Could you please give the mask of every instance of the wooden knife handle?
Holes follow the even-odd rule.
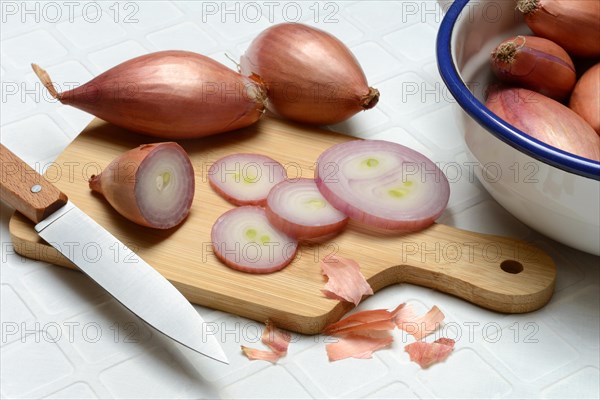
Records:
[[[15,208],[33,222],[38,223],[67,203],[68,199],[66,195],[48,181],[42,176],[8,149],[4,145],[0,144],[0,196],[3,201]]]

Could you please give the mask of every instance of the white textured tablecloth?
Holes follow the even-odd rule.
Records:
[[[275,365],[248,361],[239,351],[240,343],[256,347],[262,324],[198,306],[205,319],[219,326],[219,338],[231,362],[229,366],[215,364],[182,350],[152,332],[81,274],[14,255],[7,229],[12,209],[1,205],[2,265],[0,269],[2,338],[1,343],[0,393],[3,398],[532,398],[599,398],[599,259],[555,243],[524,226],[499,206],[467,172],[464,146],[455,119],[453,101],[437,73],[434,50],[436,32],[443,13],[435,1],[270,2],[160,2],[156,1],[98,2],[62,1],[36,2],[2,1],[1,46],[1,142],[39,170],[52,161],[92,118],[87,114],[55,102],[41,87],[28,65],[33,61],[46,68],[60,89],[83,83],[127,58],[162,49],[183,49],[203,53],[233,67],[226,54],[237,60],[254,36],[272,23],[299,20],[326,30],[344,40],[360,61],[371,84],[383,93],[378,107],[331,128],[360,137],[397,141],[424,153],[435,161],[461,166],[461,178],[452,183],[451,203],[439,222],[474,231],[512,236],[534,242],[549,253],[559,266],[555,296],[543,310],[523,315],[505,315],[491,312],[433,290],[407,285],[388,287],[360,304],[360,309],[389,308],[408,300],[422,312],[436,303],[446,314],[445,335],[458,338],[456,349],[447,361],[425,370],[410,362],[399,336],[391,348],[377,352],[371,360],[345,360],[329,364],[325,352],[325,338],[295,335],[287,356]]]

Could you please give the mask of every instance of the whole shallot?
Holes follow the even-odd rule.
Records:
[[[570,153],[593,160],[600,161],[600,138],[589,124],[569,108],[556,101],[536,92],[521,88],[496,88],[490,92],[486,105],[490,110],[505,121],[529,135],[545,143]]]
[[[575,67],[567,52],[555,43],[547,39],[533,36],[516,36],[508,39],[499,44],[492,53],[491,58],[492,69],[496,76],[503,82],[520,86],[539,92],[549,97],[560,100],[569,96],[576,82],[576,76]]]
[[[523,13],[526,22],[530,29],[537,35],[554,41],[572,55],[590,58],[600,57],[600,1],[596,0],[517,0],[517,9]]]
[[[264,112],[264,92],[260,84],[203,55],[185,51],[161,51],[131,59],[112,68],[83,85],[61,93],[57,92],[48,74],[39,66],[32,64],[33,69],[50,93],[62,103],[78,108],[116,125],[151,136],[169,139],[196,138],[245,127],[257,121]]]
[[[299,122],[320,125],[338,123],[361,111],[371,109],[377,104],[379,97],[379,90],[369,87],[364,73],[355,57],[343,43],[331,34],[302,24],[284,23],[267,28],[252,42],[240,62],[241,73],[248,76],[255,76],[266,85],[268,96],[268,109],[286,118]]]
[[[570,100],[569,107],[589,123],[600,136],[600,63],[597,63],[584,73],[579,79],[571,96]]]
[[[147,144],[128,151],[116,158],[98,175],[92,176],[89,182],[90,188],[101,195],[123,216],[131,221],[144,226],[161,229],[171,228],[181,223],[187,216],[191,208],[195,186],[193,166],[187,154],[181,146],[172,142]]]

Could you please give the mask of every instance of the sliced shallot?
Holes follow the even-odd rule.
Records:
[[[187,216],[191,208],[195,186],[193,166],[185,150],[179,145],[173,142],[146,144],[125,152],[115,159],[98,175],[93,175],[89,181],[89,186],[92,191],[99,193],[124,217],[138,224],[149,227],[161,229],[171,228],[181,223]]]
[[[271,223],[284,233],[299,239],[305,239],[323,237],[338,232],[344,228],[348,221],[348,217],[333,207],[323,196],[318,189],[314,180],[301,178],[296,180],[287,180],[279,183],[271,189],[267,197],[266,206],[267,215]]]
[[[373,290],[360,271],[360,267],[356,261],[338,256],[332,255],[323,259],[321,263],[322,273],[328,276],[328,281],[323,292],[327,297],[335,299],[341,299],[358,305],[364,295],[373,295]]]
[[[365,224],[380,228],[401,231],[415,231],[431,225],[443,212],[448,202],[450,191],[448,180],[442,171],[430,160],[420,153],[399,144],[377,140],[357,140],[336,145],[328,149],[319,157],[315,174],[316,183],[323,196],[336,208],[352,218]]]
[[[233,204],[238,205],[264,205],[271,189],[277,184],[286,179],[287,175],[285,170],[281,164],[269,157],[258,154],[236,153],[221,158],[211,165],[208,172],[208,179],[211,186],[218,194]]]
[[[227,211],[219,217],[212,227],[211,236],[212,243],[215,254],[225,265],[237,270],[253,273],[268,273],[277,271],[288,265],[293,259],[296,253],[298,245],[297,241],[274,228],[269,222],[263,208],[255,206],[244,206]]]
[[[364,359],[371,358],[374,351],[387,347],[393,342],[393,337],[389,334],[382,337],[374,337],[351,334],[339,339],[337,343],[331,343],[326,345],[326,351],[330,362],[352,357],[353,358]]]
[[[409,354],[411,361],[418,363],[424,369],[434,364],[445,360],[453,350],[455,344],[454,340],[446,338],[441,338],[432,343],[422,342],[415,342],[405,346],[405,351]]]

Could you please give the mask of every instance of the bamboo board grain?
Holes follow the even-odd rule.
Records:
[[[46,171],[46,177],[60,188],[80,208],[141,256],[176,286],[191,302],[261,321],[271,318],[277,325],[289,330],[309,334],[317,333],[350,309],[350,305],[326,298],[321,293],[325,280],[320,271],[319,260],[325,256],[334,253],[357,260],[364,274],[375,291],[391,284],[405,282],[433,288],[457,296],[486,308],[502,312],[517,313],[532,311],[545,305],[552,295],[556,276],[555,266],[549,255],[527,243],[513,239],[470,232],[438,224],[420,232],[402,235],[376,231],[352,222],[342,234],[325,242],[304,244],[292,264],[280,272],[266,275],[252,275],[232,270],[221,264],[211,252],[210,230],[217,217],[233,207],[211,190],[206,179],[207,167],[222,155],[238,152],[254,152],[268,155],[284,164],[290,177],[313,177],[315,160],[321,152],[332,145],[355,138],[267,118],[250,128],[206,138],[180,142],[192,159],[196,176],[195,199],[189,218],[179,227],[165,232],[142,227],[129,222],[119,215],[101,198],[89,192],[87,181],[90,175],[97,173],[119,154],[138,145],[159,140],[131,133],[96,119],[75,139]],[[11,218],[9,227],[15,250],[24,256],[74,268],[70,262],[37,236],[31,223],[18,213]],[[505,272],[517,270],[520,264],[524,269],[518,273]]]

